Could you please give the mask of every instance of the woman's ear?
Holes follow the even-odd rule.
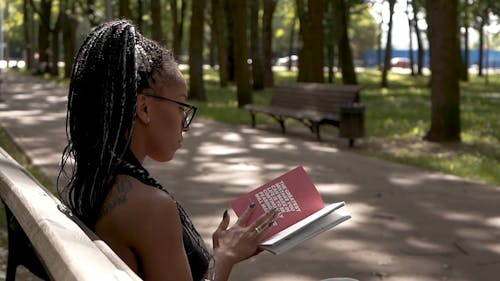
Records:
[[[137,97],[137,110],[136,115],[139,121],[146,125],[150,123],[150,117],[148,111],[148,104],[146,96],[139,94]]]

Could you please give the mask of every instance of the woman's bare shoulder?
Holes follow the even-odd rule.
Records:
[[[116,219],[117,216],[124,216],[130,223],[130,219],[139,215],[144,215],[150,213],[154,213],[161,210],[166,211],[174,211],[177,215],[177,210],[176,203],[172,197],[167,193],[159,189],[145,184],[130,176],[118,176],[115,183],[103,204],[100,217],[102,218],[111,217]]]

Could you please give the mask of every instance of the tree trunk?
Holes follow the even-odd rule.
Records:
[[[108,22],[114,18],[114,13],[113,0],[105,0],[105,17]]]
[[[118,0],[119,2],[119,17],[122,17],[128,19],[132,19],[132,12],[131,12],[129,0]]]
[[[60,33],[59,32],[59,28],[55,28],[51,33],[51,62],[50,74],[54,77],[58,77],[59,73],[59,69],[58,65],[59,59],[59,37]]]
[[[182,46],[183,32],[185,15],[186,15],[187,4],[186,0],[182,0],[180,10],[178,9],[177,0],[170,0],[172,18],[173,24],[172,22],[173,46],[173,51],[177,59],[179,59],[179,57],[182,53]]]
[[[418,10],[417,1],[412,1],[412,6],[414,13],[415,17],[414,24],[414,29],[417,41],[417,75],[421,76],[422,74],[423,76],[424,56],[424,48],[423,46],[421,33],[418,24],[418,19],[416,18]]]
[[[189,81],[190,85],[189,89],[190,95],[189,93],[190,98],[203,101],[206,101],[203,77],[203,51],[204,17],[205,1],[193,1],[192,6],[191,26],[189,48]]]
[[[384,65],[382,74],[382,78],[381,87],[385,87],[384,88],[388,87],[388,71],[390,68],[390,63],[392,52],[392,32],[393,18],[394,8],[396,0],[389,0],[389,12],[390,10],[389,25],[387,35],[386,49],[385,50]]]
[[[277,0],[264,0],[263,10],[262,29],[262,47],[263,53],[264,75],[264,87],[272,87],[274,84],[274,75],[272,70],[273,64],[272,39],[273,38],[272,23],[273,16],[277,5]],[[250,0],[253,2],[254,0]]]
[[[302,40],[302,45],[299,56],[299,65],[298,82],[316,82],[323,83],[324,79],[323,67],[324,63],[323,61],[324,57],[323,44],[324,41],[323,28],[324,0],[307,0],[307,10],[304,5],[304,0],[297,0],[297,8],[300,24],[300,32]]]
[[[352,52],[348,35],[348,10],[346,7],[344,0],[334,0],[334,12],[335,14],[337,38],[339,54],[339,64],[341,69],[342,75],[342,80],[344,84],[357,84],[357,80],[354,66]]]
[[[70,9],[71,12],[65,12],[64,15],[62,28],[63,30],[63,35],[64,57],[65,64],[64,73],[64,77],[68,79],[71,75],[71,72],[75,54],[76,52],[76,32],[78,25],[78,17],[75,12],[75,3],[72,1]]]
[[[137,15],[136,13],[137,18],[136,23],[138,30],[142,31],[143,29],[143,24],[144,4],[144,0],[137,0]],[[160,25],[161,27],[161,24]]]
[[[39,63],[37,73],[50,73],[50,52],[51,54],[50,45],[50,31],[51,13],[51,9],[52,1],[43,0],[40,2],[40,6],[39,10],[32,0],[31,1],[31,5],[34,11],[38,13],[40,20],[38,36],[39,59]]]
[[[463,47],[464,51],[462,59],[461,76],[461,80],[464,81],[469,81],[469,70],[468,72],[469,64],[469,32],[468,9],[468,5],[469,4],[465,3],[464,15],[463,20],[464,18],[464,29],[465,31],[463,40],[464,44]]]
[[[227,67],[228,81],[235,82],[235,67],[234,46],[234,41],[233,37],[234,31],[234,16],[231,11],[230,2],[235,0],[223,0],[225,6],[225,10],[230,12],[226,12],[227,35]]]
[[[328,77],[328,83],[334,83],[335,77],[334,67],[335,49],[335,38],[334,34],[335,30],[335,18],[333,9],[333,5],[334,5],[332,0],[327,0],[326,17],[326,47],[327,55]]]
[[[23,0],[23,26],[25,45],[25,57],[26,67],[30,72],[33,68],[33,40],[32,31],[33,33],[33,14],[30,8],[29,4],[29,0]]]
[[[237,90],[238,107],[241,107],[252,102],[252,95],[249,80],[250,78],[247,60],[248,56],[248,49],[247,44],[248,40],[247,35],[247,13],[246,9],[247,5],[246,0],[242,0],[238,1],[230,1],[230,6],[234,21],[233,32],[234,43],[235,75]]]
[[[292,55],[294,55],[294,49],[295,35],[297,16],[297,12],[296,10],[294,11],[294,15],[290,28],[290,34],[288,50],[288,55],[289,61],[288,59],[287,67],[288,71],[291,71],[292,67],[292,63],[293,63],[292,59]]]
[[[162,24],[162,18],[161,11],[162,9],[160,0],[151,0],[150,4],[151,6],[151,19],[152,23],[151,28],[151,32],[152,39],[164,45],[167,43],[164,36],[163,37]]]
[[[480,22],[480,26],[478,30],[479,36],[479,52],[478,71],[478,76],[483,76],[483,72],[484,62],[483,64],[484,58],[484,28],[485,24],[483,19],[481,18]]]
[[[253,90],[264,90],[264,85],[263,62],[261,48],[261,43],[259,33],[259,12],[260,8],[259,1],[250,1],[250,44],[252,64],[252,78],[253,82],[252,86]]]
[[[225,21],[226,15],[225,17],[226,11],[224,8],[224,0],[212,0],[212,18],[215,37],[216,41],[217,51],[217,56],[219,68],[219,82],[221,87],[226,87],[228,82],[227,63],[227,31],[226,29],[227,25]]]
[[[410,64],[411,76],[415,76],[414,65],[413,46],[413,34],[412,30],[413,22],[415,19],[415,11],[413,14],[413,18],[410,18],[409,8],[410,6],[410,0],[407,0],[407,7],[406,12],[408,20],[409,30],[409,56]]]
[[[431,96],[432,105],[431,116],[431,127],[424,139],[429,141],[438,142],[451,142],[460,141],[460,116],[459,61],[459,43],[457,31],[458,27],[457,10],[457,0],[427,0],[427,13],[429,26],[430,42],[430,63],[432,75],[431,86],[432,91]]]

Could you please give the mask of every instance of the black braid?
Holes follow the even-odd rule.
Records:
[[[75,60],[69,89],[66,128],[68,144],[64,150],[58,182],[63,175],[69,182],[58,190],[61,196],[81,220],[93,229],[102,205],[114,182],[116,165],[115,156],[123,155],[130,142],[136,111],[137,93],[154,83],[155,74],[160,73],[168,80],[179,80],[177,65],[171,52],[165,49],[155,42],[143,37],[128,20],[117,20],[100,25],[90,32],[80,48]]]

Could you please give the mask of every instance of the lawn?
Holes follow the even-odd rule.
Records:
[[[366,138],[354,151],[376,157],[455,175],[482,182],[500,186],[500,121],[499,117],[500,99],[500,75],[490,75],[486,84],[485,78],[470,75],[470,82],[461,82],[461,143],[448,143],[444,144],[425,142],[422,138],[430,126],[430,103],[429,76],[413,77],[407,74],[389,73],[389,88],[385,89],[380,88],[380,72],[373,70],[358,72],[358,81],[364,88],[360,97],[366,108]],[[202,117],[233,124],[250,124],[250,117],[247,111],[237,108],[236,89],[234,85],[223,89],[218,86],[217,72],[208,70],[205,74],[207,102],[192,101],[200,108],[199,113]],[[253,93],[254,103],[268,104],[273,90],[268,90]],[[276,71],[276,83],[295,81],[296,72]],[[258,115],[258,123],[277,124],[272,118]],[[304,126],[298,123],[290,122],[290,125]],[[335,134],[337,129],[331,129]]]

